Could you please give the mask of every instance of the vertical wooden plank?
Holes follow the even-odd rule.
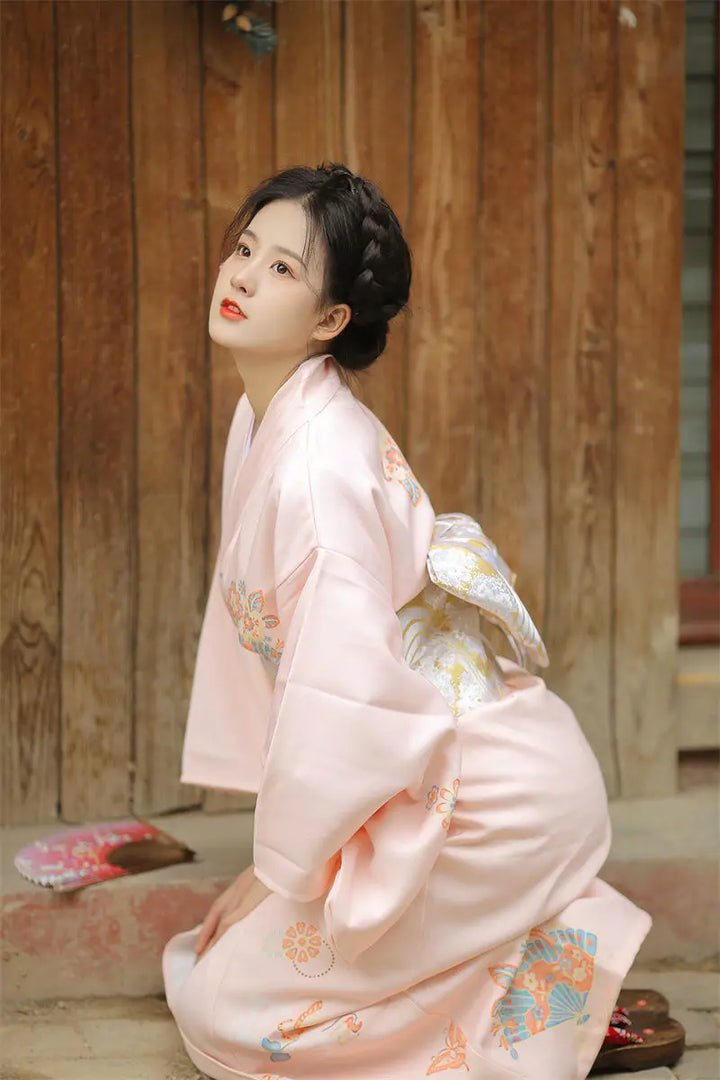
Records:
[[[162,0],[153,4],[135,0],[132,6],[132,114],[137,290],[138,528],[138,591],[135,687],[135,771],[134,809],[144,815],[200,801],[199,790],[179,784],[181,750],[205,593],[207,423],[204,198],[201,144],[201,90],[198,7],[183,0]]]
[[[55,78],[53,12],[50,3],[2,4],[2,113],[0,122],[2,207],[0,213],[2,336],[0,351],[2,391],[2,422],[0,426],[0,482],[2,493],[0,676],[2,684],[2,823],[15,824],[48,821],[56,817],[58,804],[59,692],[58,647],[59,539],[57,465],[58,415],[57,353],[58,343],[55,142]],[[43,314],[38,317],[39,295]]]
[[[678,524],[679,448],[678,417],[680,374],[685,5],[666,0],[633,4],[634,19],[621,23],[619,42],[618,168],[616,564],[615,597],[617,620],[615,643],[616,685],[616,724],[622,794],[627,795],[659,795],[674,791],[676,780],[676,735],[673,708],[673,689],[678,637]]]
[[[340,160],[342,152],[341,117],[341,8],[339,0],[292,0],[278,5],[276,19],[278,38],[275,89],[275,168],[280,169],[295,165],[315,166],[326,160]]]
[[[553,7],[553,31],[551,261],[550,423],[549,428],[550,493],[546,637],[551,663],[548,681],[575,711],[598,756],[611,796],[619,792],[612,712],[613,553],[614,298],[615,182],[615,84],[617,36],[616,5],[610,0],[573,0]]]
[[[412,4],[406,0],[388,3],[383,0],[368,0],[362,3],[349,3],[345,9],[344,60],[345,109],[344,116],[344,159],[350,168],[364,175],[377,184],[397,215],[403,228],[407,228],[409,205],[409,160],[412,119],[412,86],[414,21]],[[360,380],[359,395],[403,445],[405,437],[405,377],[409,326],[407,315],[402,315],[392,322],[386,351]],[[366,62],[371,55],[374,63]]]
[[[476,243],[479,190],[480,26],[481,6],[474,0],[423,0],[415,6],[415,73],[412,148],[412,201],[410,236],[416,274],[412,290],[407,381],[408,405],[406,452],[422,484],[426,487],[436,510],[477,513],[478,460],[481,449],[477,404],[479,392],[475,316],[478,289]]]
[[[134,500],[133,320],[134,316],[128,103],[127,4],[110,0],[100,5],[67,0],[57,6],[59,57],[58,75],[62,354],[62,612],[63,642],[62,817],[71,820],[123,814],[129,807],[129,763],[131,738]]]
[[[549,92],[548,31],[550,8],[548,2],[487,0],[484,33],[482,204],[479,232],[481,287],[478,316],[482,395],[477,421],[481,432],[480,502],[483,525],[518,576],[518,589],[539,627],[544,621],[547,542],[547,393],[548,200]]]
[[[252,57],[243,42],[222,27],[217,6],[203,4],[204,110],[208,244],[206,309],[212,295],[220,259],[221,242],[226,228],[248,191],[273,171],[273,59]],[[213,571],[219,543],[222,468],[227,435],[231,419],[243,386],[227,350],[210,344],[210,387],[211,391],[208,580]],[[207,810],[218,811],[246,804],[246,800],[210,790],[206,795],[204,805]]]
[[[709,569],[716,579],[709,588],[713,588],[717,607],[720,590],[720,8],[716,11],[715,32],[715,86],[713,196],[714,208],[713,223],[714,249],[712,287],[711,394],[710,443],[710,480],[711,486],[710,509],[710,550]],[[716,624],[716,639],[718,629]]]

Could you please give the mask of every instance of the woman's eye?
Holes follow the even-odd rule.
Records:
[[[277,273],[281,276],[291,275],[291,271],[289,267],[285,263],[281,262],[277,262],[272,266],[277,269]]]
[[[236,253],[244,257],[250,256],[250,250],[247,245],[241,242],[237,246]]]

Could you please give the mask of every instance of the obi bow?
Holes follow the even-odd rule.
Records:
[[[465,514],[445,514],[436,518],[427,560],[430,583],[398,613],[402,628],[404,657],[409,666],[423,675],[438,689],[457,717],[482,703],[500,698],[506,691],[503,674],[493,649],[482,631],[483,618],[499,627],[507,638],[518,661],[525,667],[528,661],[543,667],[549,663],[545,646],[528,612],[514,588],[514,576],[494,545],[474,519]]]

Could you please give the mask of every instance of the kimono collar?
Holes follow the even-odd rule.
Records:
[[[343,385],[332,355],[324,354],[306,359],[273,396],[254,437],[247,456],[237,475],[234,496],[242,505],[252,486],[270,471],[283,446],[308,419],[320,412]],[[254,414],[248,398],[244,393],[240,403],[246,414],[248,432],[254,422]]]

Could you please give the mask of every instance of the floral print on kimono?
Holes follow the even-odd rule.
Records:
[[[413,506],[418,506],[422,499],[422,489],[412,472],[406,459],[392,437],[387,432],[380,438],[382,455],[383,471],[386,479],[398,482],[407,492]]]
[[[265,599],[263,591],[259,590],[248,593],[245,582],[241,580],[237,582],[231,581],[225,593],[226,604],[237,629],[240,642],[245,649],[255,652],[279,666],[285,644],[278,638],[274,638],[267,631],[279,627],[279,617],[271,613],[264,613]]]
[[[519,1056],[514,1044],[571,1019],[582,1025],[589,1018],[584,1009],[593,980],[597,937],[580,929],[562,928],[547,929],[534,928],[525,943],[519,966],[509,965],[497,966],[489,969],[494,981],[504,989],[503,995],[495,1001],[492,1011],[492,1033],[499,1036],[500,1043],[516,1060]]]
[[[307,978],[318,978],[328,973],[335,966],[335,954],[330,944],[320,934],[316,927],[303,921],[299,921],[286,929],[281,941],[282,951],[286,959],[291,961],[297,973]]]
[[[442,826],[445,830],[449,830],[451,820],[455,810],[459,791],[460,779],[455,777],[450,786],[441,788],[437,785],[433,785],[426,795],[425,802],[425,810],[430,811],[434,810],[443,816]]]

